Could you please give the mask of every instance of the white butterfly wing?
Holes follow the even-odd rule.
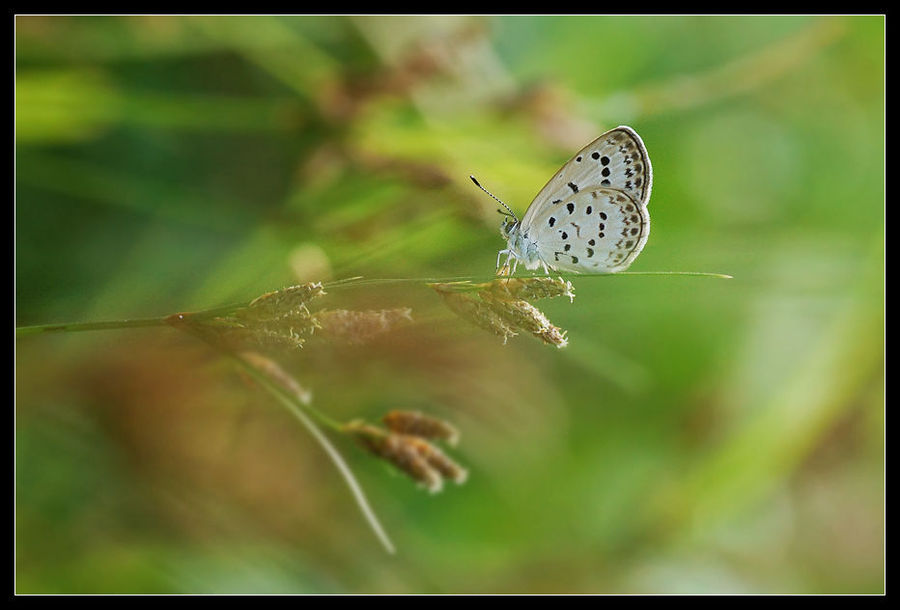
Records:
[[[604,187],[586,187],[554,203],[538,208],[531,217],[531,225],[528,230],[528,240],[536,243],[541,260],[552,268],[577,272],[609,273],[623,270],[629,266],[641,251],[649,237],[650,219],[646,206],[639,204],[624,192]]]
[[[548,205],[552,205],[589,187],[600,187],[622,191],[643,207],[649,202],[652,185],[652,169],[647,151],[641,139],[634,130],[626,126],[619,126],[603,134],[582,149],[556,173],[532,201],[522,220],[523,231],[527,231],[538,211]]]

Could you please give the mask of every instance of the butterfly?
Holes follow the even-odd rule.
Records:
[[[507,240],[507,247],[498,253],[497,267],[503,254],[507,255],[507,266],[512,261],[512,273],[519,261],[530,271],[542,266],[546,274],[550,269],[576,272],[611,273],[626,269],[640,253],[649,236],[650,220],[647,208],[652,186],[652,169],[648,153],[639,135],[631,127],[619,126],[603,134],[582,149],[557,172],[532,201],[523,218],[519,220],[509,207],[486,190],[472,177],[473,182],[506,208],[501,226],[501,236]]]

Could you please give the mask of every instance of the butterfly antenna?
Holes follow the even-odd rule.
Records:
[[[501,200],[486,189],[478,182],[474,176],[470,175],[470,178],[476,186],[487,194],[492,198],[498,202],[507,210],[508,214],[518,221],[517,217],[510,207]]]

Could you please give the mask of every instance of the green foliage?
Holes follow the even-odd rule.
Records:
[[[312,393],[314,407],[337,421],[376,421],[389,410],[422,411],[453,422],[461,433],[454,455],[469,469],[466,485],[426,494],[342,437],[334,437],[398,549],[390,558],[372,537],[327,455],[267,394],[197,341],[165,327],[19,338],[16,345],[16,589],[21,592],[879,592],[884,590],[884,371],[885,21],[883,17],[21,17],[16,17],[16,325],[153,317],[238,303],[290,285],[363,276],[366,280],[329,286],[320,307],[331,312],[411,310],[411,322],[361,345],[310,339],[281,365]],[[621,123],[634,126],[648,147],[654,170],[650,240],[630,270],[722,272],[735,279],[646,275],[571,278],[579,298],[540,301],[542,314],[568,332],[565,350],[495,336],[454,315],[427,283],[492,275],[500,241],[495,203],[470,183],[471,173],[520,214],[562,163],[598,134]]]

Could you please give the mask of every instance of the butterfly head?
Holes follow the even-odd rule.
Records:
[[[502,239],[508,240],[513,232],[517,229],[519,222],[515,216],[508,214],[504,214],[504,217],[500,225],[500,231]]]

